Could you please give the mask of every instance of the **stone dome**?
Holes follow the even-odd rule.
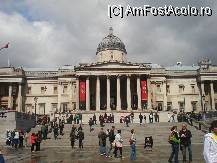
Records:
[[[97,50],[96,54],[102,51],[111,50],[116,50],[124,52],[126,54],[127,54],[124,43],[120,40],[117,36],[113,35],[113,30],[111,26],[109,29],[109,35],[104,38],[103,39],[99,44]]]

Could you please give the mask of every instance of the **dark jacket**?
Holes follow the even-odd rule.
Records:
[[[79,130],[77,136],[78,139],[80,140],[84,140],[84,132],[81,130]]]
[[[109,141],[112,143],[115,139],[115,137],[114,130],[110,130],[109,135]]]
[[[181,130],[180,130],[179,134],[180,138],[180,144],[182,145],[189,146],[187,145],[191,144],[191,138],[192,136],[191,131],[186,129],[185,131]],[[182,135],[185,135],[185,137],[182,137]]]
[[[104,131],[100,131],[98,135],[99,141],[99,145],[107,146],[106,145],[106,140],[107,136],[105,132]]]

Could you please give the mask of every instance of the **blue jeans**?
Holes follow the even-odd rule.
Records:
[[[133,143],[131,146],[131,154],[130,159],[132,160],[136,160],[136,145]]]
[[[181,148],[183,157],[183,161],[187,160],[186,159],[186,147],[188,149],[189,155],[189,161],[192,161],[192,148],[191,144],[187,145],[188,146],[181,145]]]
[[[101,145],[99,145],[99,150],[100,154],[105,154],[105,146]]]
[[[175,163],[178,163],[179,162],[178,159],[179,148],[179,144],[175,144],[175,143],[171,145],[172,149],[172,151],[170,157],[168,161],[171,162],[172,162],[173,157],[175,157],[174,160],[175,158]]]
[[[109,156],[113,148],[112,143],[113,142],[110,142],[110,146],[108,152],[108,154]]]

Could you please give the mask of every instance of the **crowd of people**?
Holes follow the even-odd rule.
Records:
[[[136,160],[136,144],[137,142],[135,130],[131,129],[129,134],[130,140],[124,140],[121,133],[121,129],[116,129],[114,125],[109,129],[104,129],[105,126],[104,123],[114,123],[114,114],[107,115],[106,113],[103,115],[99,115],[98,119],[101,128],[97,135],[98,139],[99,147],[99,154],[102,156],[109,157],[122,158],[123,144],[124,141],[129,143],[130,151],[130,156],[129,156],[131,160]],[[48,134],[53,132],[53,136],[56,141],[59,136],[64,136],[64,126],[67,121],[59,116],[50,121],[45,117],[41,122],[41,129],[36,132],[32,132],[30,137],[29,132],[23,131],[14,130],[12,131],[8,130],[6,134],[6,145],[10,146],[15,149],[29,146],[28,145],[28,141],[30,138],[31,146],[31,152],[40,151],[40,143],[48,138]],[[191,143],[192,135],[191,131],[187,128],[187,124],[183,123],[181,128],[178,132],[177,126],[173,126],[170,130],[170,133],[168,137],[168,143],[171,144],[171,153],[169,157],[168,162],[173,162],[173,158],[175,163],[179,162],[178,156],[181,150],[183,163],[188,158],[188,163],[192,162],[192,147]],[[211,125],[211,133],[205,134],[204,145],[204,151],[203,153],[206,163],[214,163],[217,159],[217,121],[213,121]],[[82,121],[82,114],[75,114],[75,119],[72,123],[72,128],[69,136],[71,144],[72,149],[74,149],[76,140],[78,140],[78,145],[79,149],[84,149],[84,144],[83,142],[85,138]],[[150,112],[148,116],[149,123],[159,122],[159,116],[158,112]],[[128,124],[134,122],[135,115],[132,113],[123,118],[122,121],[129,128]],[[144,148],[151,147],[152,149],[154,141],[152,137],[145,137],[144,142]],[[95,114],[90,118],[89,122],[90,128],[90,132],[94,131],[93,126],[97,124],[97,118]],[[146,115],[141,113],[135,118],[139,118],[139,124],[146,123]],[[179,113],[177,117],[179,122],[185,122],[184,117],[186,117],[186,113]],[[173,114],[168,114],[169,122],[175,122],[175,113],[171,113]],[[186,154],[188,150],[188,157]]]

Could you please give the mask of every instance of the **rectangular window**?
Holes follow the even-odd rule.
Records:
[[[161,85],[159,84],[157,84],[157,92],[161,92]]]
[[[195,85],[191,85],[192,90],[192,94],[195,94]]]
[[[179,106],[179,109],[180,111],[184,111],[185,109],[184,110],[185,107],[184,102],[180,101],[182,102],[178,102]]]
[[[53,103],[51,104],[52,110],[53,112],[57,112],[58,110],[57,109],[57,105],[58,107],[57,103]]]
[[[28,87],[27,90],[27,94],[31,94],[31,87]]]
[[[196,108],[197,104],[197,101],[192,101],[191,103],[192,107],[192,111],[196,111],[196,110],[197,106]]]
[[[170,85],[167,85],[166,88],[167,94],[171,93],[170,92]]]
[[[45,92],[45,88],[43,87],[41,87],[41,94],[44,94]]]
[[[184,85],[179,85],[179,93],[183,93],[184,91],[184,87],[185,89]]]
[[[167,102],[167,111],[171,111],[172,109],[172,102]]]
[[[45,113],[45,103],[39,103],[39,105],[38,109],[37,114],[44,115]]]
[[[53,92],[54,94],[58,94],[57,86],[54,86],[53,88]]]
[[[65,84],[63,88],[63,93],[66,93],[67,91],[67,86]]]

